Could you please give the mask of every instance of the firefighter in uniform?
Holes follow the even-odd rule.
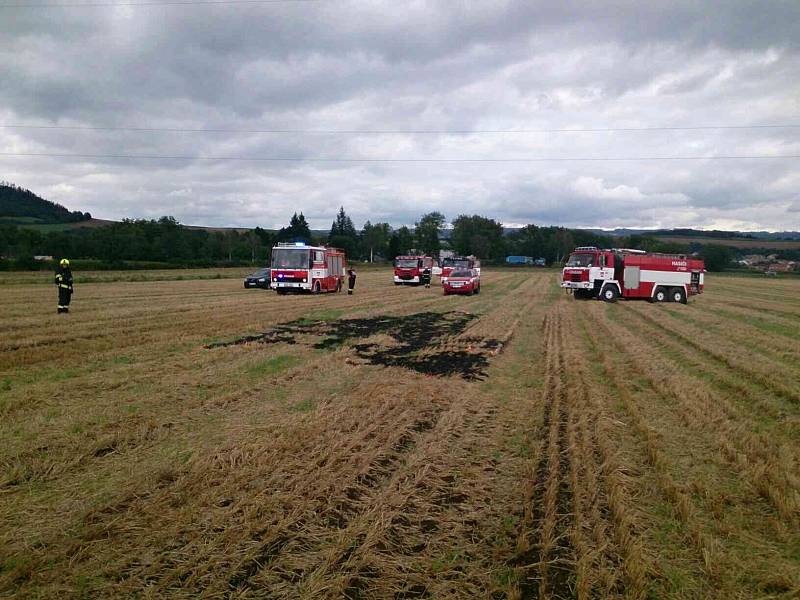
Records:
[[[348,270],[348,295],[352,295],[355,286],[356,280],[356,273],[352,268]]]
[[[58,313],[68,313],[73,289],[73,278],[68,260],[64,258],[60,262],[55,277],[55,283],[58,288]]]

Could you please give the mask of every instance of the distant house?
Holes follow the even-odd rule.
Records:
[[[789,272],[798,268],[798,263],[795,261],[791,261],[783,259],[778,259],[776,254],[764,255],[755,254],[745,256],[738,262],[742,265],[756,270],[774,272]]]
[[[53,256],[47,255],[36,255],[32,258],[37,261],[44,261],[42,262],[49,261],[53,261]]]
[[[769,270],[775,272],[790,272],[794,270],[796,266],[795,261],[779,260],[769,265]]]

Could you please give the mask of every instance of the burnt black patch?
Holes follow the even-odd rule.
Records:
[[[209,344],[204,347],[210,349],[252,343],[266,344],[285,343],[290,344],[305,343],[317,349],[332,349],[349,345],[358,358],[369,364],[400,367],[435,376],[449,376],[456,375],[468,380],[484,379],[490,356],[497,353],[502,344],[497,340],[471,337],[460,340],[462,348],[446,348],[447,339],[460,335],[477,315],[454,311],[445,313],[425,312],[400,316],[386,316],[328,321],[297,320],[278,325],[262,333]],[[393,341],[389,343],[361,341],[376,335],[388,335]]]

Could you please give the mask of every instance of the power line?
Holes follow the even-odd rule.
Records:
[[[218,5],[241,4],[247,5],[293,3],[304,3],[321,2],[326,0],[157,0],[146,2],[98,2],[76,3],[24,3],[0,5],[0,9],[13,8],[79,8],[102,7],[132,7],[198,5]]]
[[[721,125],[677,126],[584,128],[501,129],[463,130],[431,129],[296,129],[196,128],[142,127],[85,126],[53,125],[4,124],[0,124],[0,128],[40,130],[103,131],[138,132],[193,133],[243,133],[276,134],[373,135],[411,135],[422,134],[445,135],[498,134],[565,133],[640,132],[655,131],[731,130],[764,129],[793,129],[800,128],[800,124]]]
[[[726,155],[704,156],[650,156],[628,157],[538,157],[516,158],[361,158],[289,157],[247,157],[213,156],[155,155],[101,154],[32,153],[0,152],[0,157],[41,157],[64,158],[113,159],[174,160],[205,161],[279,162],[336,163],[525,163],[548,162],[611,162],[636,161],[750,160],[799,159],[800,155]]]

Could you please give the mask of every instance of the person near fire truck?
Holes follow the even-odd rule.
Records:
[[[352,295],[355,287],[357,274],[351,267],[348,271],[348,295]]]
[[[69,313],[69,307],[73,291],[73,278],[70,266],[69,260],[65,258],[60,260],[55,276],[55,283],[58,288],[58,314]]]

